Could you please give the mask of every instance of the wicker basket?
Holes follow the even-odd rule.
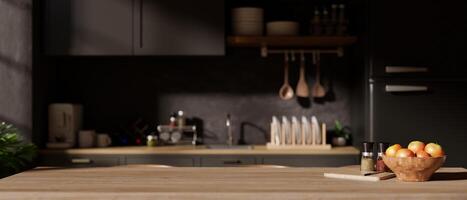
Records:
[[[383,160],[386,165],[394,172],[399,180],[406,181],[417,182],[428,181],[434,172],[440,168],[446,160],[446,156],[440,157],[421,158],[415,157],[401,158],[393,157],[389,157],[383,156]]]

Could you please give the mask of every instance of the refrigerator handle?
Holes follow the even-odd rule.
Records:
[[[374,81],[373,79],[369,79],[369,109],[369,117],[368,115],[369,121],[369,127],[368,125],[369,131],[369,138],[365,138],[368,139],[370,140],[368,141],[374,141]]]
[[[143,32],[144,34],[143,30],[144,26],[143,24],[144,16],[143,17],[144,0],[140,0],[139,15],[139,47],[142,48],[143,48],[144,40],[143,42],[144,37]]]
[[[386,85],[385,88],[385,92],[424,92],[428,91],[428,86],[412,85]]]
[[[423,67],[405,66],[386,66],[385,68],[385,72],[388,73],[421,73],[428,72],[428,68],[427,67]]]

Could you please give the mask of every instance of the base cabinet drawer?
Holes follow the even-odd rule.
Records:
[[[256,159],[254,156],[238,156],[232,155],[234,156],[204,156],[200,158],[200,166],[203,167],[230,167],[248,165],[253,165],[257,164]]]
[[[196,160],[196,158],[189,156],[166,155],[162,156],[158,155],[137,155],[133,156],[126,156],[126,164],[130,165],[131,164],[151,164],[166,165],[180,167],[191,167],[195,166]]]
[[[44,156],[40,156],[39,161],[39,165],[44,166],[51,166],[74,167],[100,167],[117,166],[122,164],[122,158],[119,156],[114,156],[88,155],[90,156],[84,155],[46,155]]]
[[[277,165],[295,167],[336,167],[350,165],[354,165],[358,164],[358,160],[359,160],[358,156],[350,156],[344,155],[346,156],[268,156],[262,157],[262,164],[267,165]]]
[[[176,167],[238,167],[262,165],[275,165],[295,167],[336,167],[350,165],[359,165],[359,155],[229,155],[188,155],[166,154],[161,155],[153,154],[130,154],[132,155],[114,154],[106,155],[100,154],[75,154],[53,153],[40,153],[38,161],[38,166],[80,167],[106,167],[122,165],[166,165]]]

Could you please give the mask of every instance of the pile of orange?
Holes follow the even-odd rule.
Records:
[[[418,157],[422,158],[433,157],[441,157],[445,155],[445,154],[442,148],[439,144],[435,143],[430,143],[426,144],[420,141],[411,141],[407,147],[408,148],[404,148],[399,144],[395,144],[386,149],[385,156],[392,157]]]

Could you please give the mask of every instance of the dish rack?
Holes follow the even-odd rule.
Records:
[[[292,117],[292,122],[289,121],[288,118],[283,116],[282,119],[282,123],[275,117],[273,117],[273,121],[271,124],[271,129],[270,133],[271,138],[270,142],[266,144],[267,149],[286,150],[331,150],[332,146],[326,143],[326,137],[327,133],[326,128],[326,124],[324,123],[319,124],[314,116],[309,120],[304,115],[299,123],[296,117]]]

